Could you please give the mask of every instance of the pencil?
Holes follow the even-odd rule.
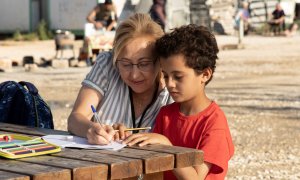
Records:
[[[143,127],[141,128],[128,128],[124,130],[127,131],[131,131],[140,130],[144,130],[151,129],[151,127]],[[120,130],[115,130],[117,132]]]

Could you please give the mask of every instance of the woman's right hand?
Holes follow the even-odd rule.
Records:
[[[106,125],[101,125],[98,123],[93,123],[88,130],[86,136],[88,140],[89,143],[92,144],[104,145],[108,144],[112,140],[115,133],[115,131],[112,126]]]

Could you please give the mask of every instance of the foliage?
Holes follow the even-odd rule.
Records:
[[[24,34],[23,36],[23,40],[26,41],[31,41],[38,40],[38,37],[36,33],[34,32],[32,33]]]
[[[53,38],[53,33],[50,31],[49,31],[45,20],[41,20],[37,27],[37,28],[36,32],[27,33],[21,34],[20,30],[16,30],[13,35],[13,40],[18,41],[26,41],[43,40],[48,40]]]
[[[269,25],[266,23],[263,24],[255,28],[255,30],[254,30],[256,34],[261,35],[263,35],[268,31]]]
[[[16,41],[21,41],[23,38],[21,32],[20,34],[20,30],[16,30],[13,35],[13,39]]]
[[[42,19],[38,25],[37,29],[37,33],[40,40],[47,40],[53,38],[53,35],[51,31],[49,31],[45,20]]]

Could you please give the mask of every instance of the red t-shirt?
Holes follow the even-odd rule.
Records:
[[[228,169],[228,162],[232,156],[234,151],[234,147],[226,118],[223,112],[215,102],[212,102],[206,109],[196,115],[186,116],[179,112],[180,107],[179,103],[175,103],[162,107],[157,117],[153,132],[161,134],[169,138],[169,139],[174,146],[180,146],[203,150],[204,154],[204,161],[212,164],[211,168],[206,178],[207,180],[212,179],[224,179]],[[164,173],[164,179],[169,180],[176,179],[171,170]]]

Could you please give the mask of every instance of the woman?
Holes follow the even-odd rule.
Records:
[[[163,30],[165,29],[166,21],[166,14],[165,10],[166,0],[153,0],[153,3],[151,7],[149,12],[152,19],[157,22],[161,26]]]
[[[124,127],[137,127],[152,126],[160,107],[170,102],[170,97],[168,92],[161,80],[161,73],[159,63],[155,57],[153,50],[155,41],[163,35],[161,27],[151,19],[149,15],[143,14],[135,14],[120,24],[116,31],[113,50],[112,52],[104,52],[97,57],[97,61],[90,72],[85,78],[72,111],[68,119],[68,130],[72,133],[79,136],[87,137],[89,143],[94,144],[107,144],[112,138],[114,134],[114,130],[110,125],[114,125],[114,129],[120,129],[121,138],[124,138]],[[91,105],[95,106],[102,124],[92,122],[92,115]]]
[[[105,0],[105,2],[104,3],[100,3],[95,7],[92,10],[88,15],[87,17],[87,21],[93,24],[94,24],[96,30],[100,29],[105,28],[106,31],[112,31],[116,25],[117,19],[117,15],[116,8],[112,0]]]

